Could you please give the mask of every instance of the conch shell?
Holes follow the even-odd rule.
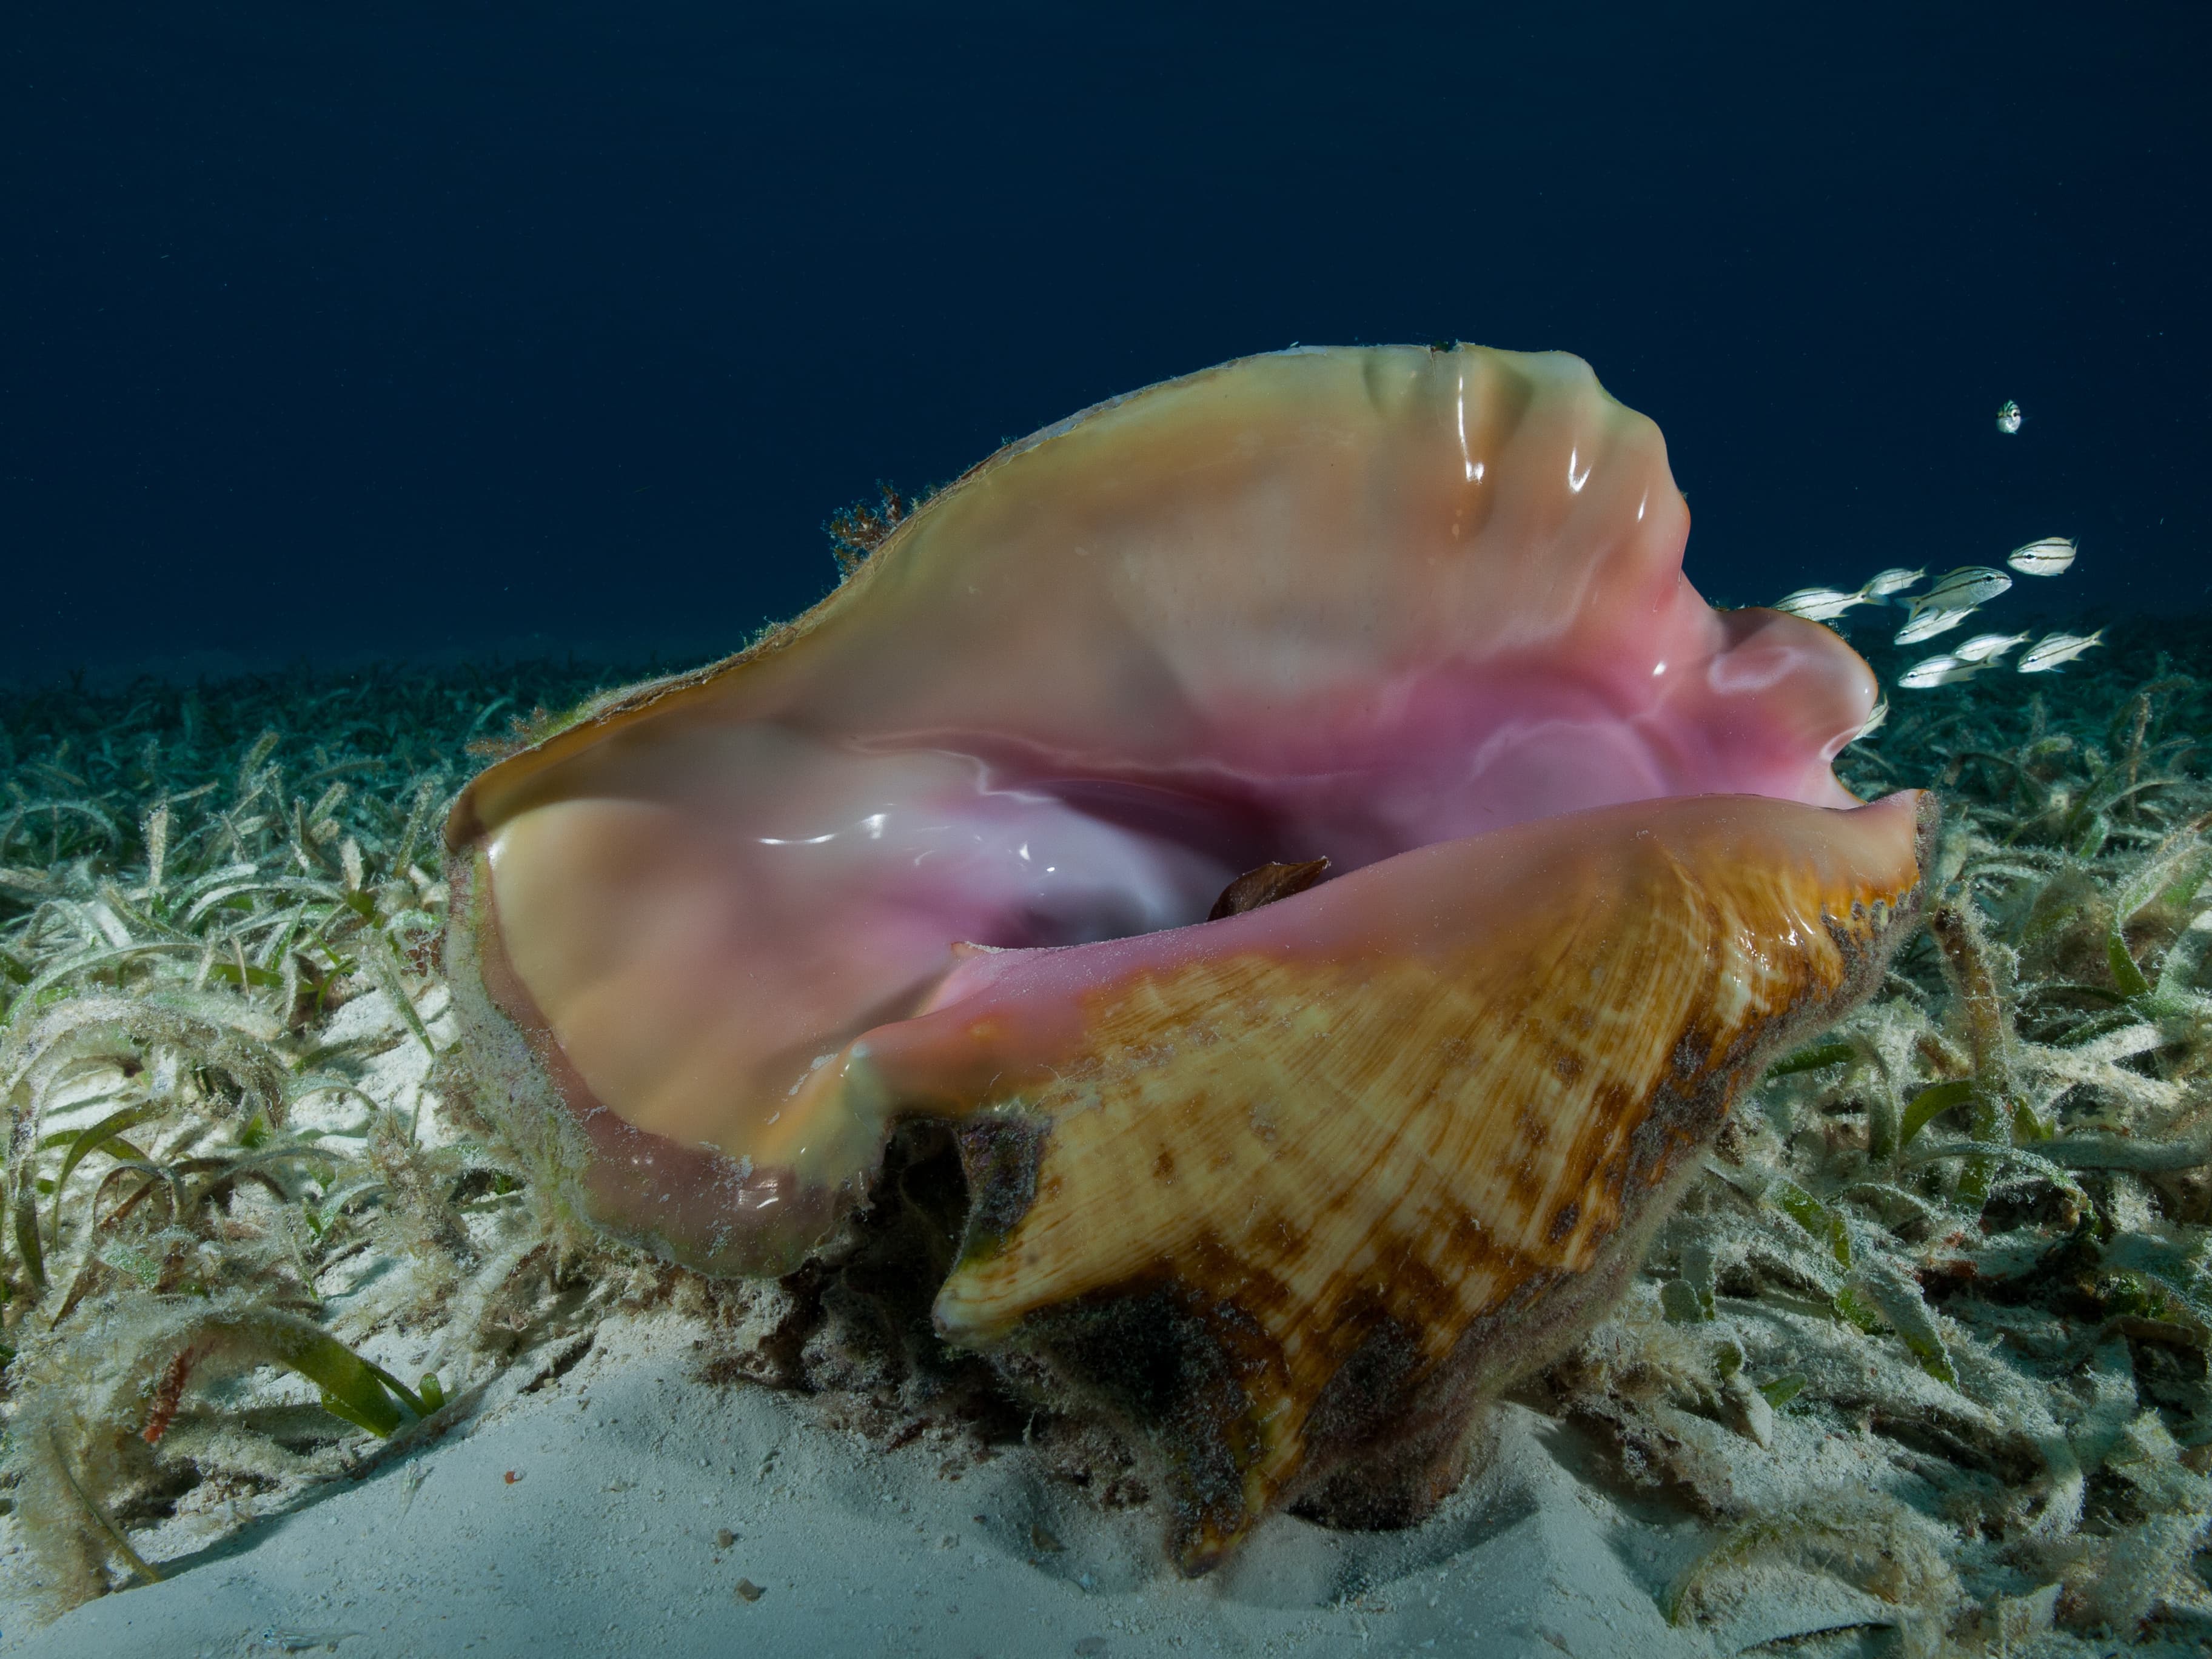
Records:
[[[798,1266],[863,1201],[897,1124],[951,1125],[969,1191],[965,1235],[933,1312],[950,1342],[1032,1359],[1137,1429],[1162,1456],[1181,1562],[1201,1570],[1286,1500],[1370,1523],[1416,1517],[1455,1480],[1474,1405],[1573,1337],[1633,1265],[1640,1240],[1763,1061],[1864,994],[1915,913],[1932,810],[1909,793],[1858,807],[1829,769],[1875,703],[1873,676],[1832,631],[1773,611],[1713,612],[1680,572],[1688,519],[1655,426],[1609,398],[1578,359],[1462,348],[1300,350],[1244,360],[1103,404],[996,455],[922,507],[811,613],[718,665],[616,695],[471,783],[448,824],[456,906],[448,958],[482,1106],[562,1200],[598,1225],[709,1273],[776,1273]]]

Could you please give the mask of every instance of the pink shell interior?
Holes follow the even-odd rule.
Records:
[[[583,726],[480,779],[455,814],[456,834],[484,847],[499,946],[574,1071],[571,1103],[675,1142],[844,1178],[825,1137],[781,1121],[814,1071],[862,1033],[963,994],[951,945],[1063,946],[1200,924],[1227,883],[1261,862],[1328,857],[1334,877],[1431,846],[1557,814],[1657,797],[1730,792],[1849,807],[1829,765],[1873,707],[1873,677],[1832,631],[1776,612],[1711,611],[1680,572],[1689,517],[1653,423],[1614,403],[1574,357],[1401,348],[1289,353],[1243,361],[1108,404],[1000,454],[926,506],[785,645],[651,697],[650,713]]]

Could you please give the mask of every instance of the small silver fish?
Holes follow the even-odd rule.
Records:
[[[2039,576],[2055,576],[2066,571],[2075,561],[2077,550],[2075,542],[2070,538],[2051,537],[2039,539],[2016,549],[2007,557],[2007,563],[2020,573]]]
[[[1777,602],[1771,608],[1814,622],[1829,622],[1856,605],[1867,602],[1864,593],[1823,587],[1811,587],[1796,591]]]
[[[1975,636],[1955,647],[1951,653],[1962,661],[1972,663],[1985,663],[2001,657],[2014,647],[2027,641],[2031,636],[2027,632],[2008,635],[1992,633]]]
[[[1855,743],[1864,739],[1884,725],[1889,714],[1889,704],[1886,696],[1879,701],[1867,719],[1850,740]]]
[[[2018,672],[2024,673],[2054,672],[2094,647],[2102,644],[2102,628],[2089,635],[2082,636],[2063,633],[2048,634],[2023,654],[2015,665]]]
[[[1899,676],[1897,683],[1902,689],[1920,690],[1963,681],[1980,672],[1983,665],[1963,660],[1954,654],[1942,654],[1929,658],[1913,665]]]
[[[1884,603],[1893,595],[1913,586],[1924,578],[1926,570],[1892,568],[1882,571],[1869,580],[1858,592],[1869,603]]]
[[[1927,594],[1915,601],[1916,606],[1949,608],[1980,605],[2011,589],[2013,578],[1991,567],[1960,567],[1942,575]]]
[[[2025,417],[2017,403],[2008,399],[2001,406],[1996,416],[1996,422],[2000,432],[2008,434],[2016,434],[2020,430]]]
[[[1908,620],[1894,636],[1894,642],[1902,645],[1919,643],[1958,626],[1975,610],[1971,606],[1955,607],[1926,606],[1917,601]]]

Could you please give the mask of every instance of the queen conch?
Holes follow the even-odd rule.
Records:
[[[1356,1523],[1415,1519],[1459,1479],[1476,1405],[1566,1345],[1602,1309],[1743,1086],[1872,988],[1916,915],[1933,809],[1911,792],[1860,806],[1829,769],[1875,702],[1870,672],[1829,629],[1770,611],[1713,611],[1681,574],[1688,515],[1654,424],[1611,399],[1577,358],[1465,348],[1299,349],[1243,360],[1103,404],[1000,452],[902,521],[852,577],[805,616],[710,668],[617,692],[470,785],[447,827],[456,905],[448,959],[480,1104],[562,1203],[603,1230],[712,1275],[793,1270],[863,1206],[899,1125],[947,1125],[968,1187],[965,1229],[933,1308],[947,1342],[1020,1363],[1120,1420],[1157,1455],[1184,1569],[1215,1563],[1273,1509],[1297,1500]]]

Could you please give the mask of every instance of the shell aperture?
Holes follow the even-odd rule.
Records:
[[[809,615],[725,664],[621,694],[472,783],[448,825],[458,902],[449,958],[484,1109],[583,1215],[707,1272],[781,1273],[802,1262],[863,1199],[894,1125],[919,1118],[956,1126],[972,1196],[968,1239],[936,1304],[942,1331],[968,1346],[1034,1352],[1165,1446],[1174,1439],[1083,1356],[1117,1316],[1146,1309],[1167,1370],[1222,1404],[1196,1442],[1170,1447],[1182,1559],[1198,1567],[1407,1414],[1440,1424],[1530,1350],[1480,1334],[1504,1319],[1565,1331],[1764,1051],[1848,1003],[1911,909],[1922,829],[1906,797],[1858,810],[1828,769],[1875,706],[1873,676],[1829,629],[1772,611],[1714,612],[1680,574],[1688,517],[1656,432],[1565,356],[1389,348],[1275,353],[1131,393],[1008,448],[923,506]],[[1209,921],[1247,872],[1328,860],[1325,880]],[[1402,1504],[1446,1478],[1450,1446],[1402,1463]],[[1392,1274],[1434,1290],[1395,1304]]]

